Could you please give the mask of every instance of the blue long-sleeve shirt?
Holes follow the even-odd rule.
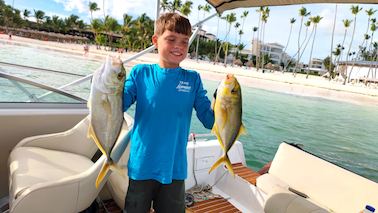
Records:
[[[134,66],[125,82],[123,101],[123,110],[125,111],[136,101],[136,107],[134,124],[131,137],[130,155],[128,165],[128,174],[131,179],[138,180],[154,179],[164,184],[171,183],[173,179],[178,180],[184,180],[187,176],[187,159],[186,150],[187,140],[189,133],[192,112],[193,108],[197,111],[197,116],[206,128],[211,129],[214,122],[214,114],[212,110],[210,101],[207,97],[200,77],[198,73],[194,71],[186,70],[180,67],[174,68],[162,68],[157,64],[143,64]]]

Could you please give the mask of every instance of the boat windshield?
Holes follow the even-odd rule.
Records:
[[[0,103],[86,103],[86,100],[58,89],[38,83],[18,77],[1,72],[0,73],[0,90],[2,91],[0,95]]]

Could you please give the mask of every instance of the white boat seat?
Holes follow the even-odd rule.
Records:
[[[106,177],[98,189],[95,186],[95,181],[106,157],[102,156],[94,163],[91,159],[97,150],[97,147],[93,141],[87,137],[87,132],[90,118],[86,117],[73,128],[64,132],[52,134],[36,136],[23,139],[12,151],[9,158],[9,183],[10,213],[24,213],[28,212],[49,213],[76,213],[84,210],[89,207],[95,199],[108,178]],[[128,132],[129,126],[124,124],[121,132],[121,136]],[[131,124],[132,120],[126,123]],[[124,117],[131,119],[131,117]]]
[[[41,184],[51,182],[58,182],[67,177],[74,176],[77,174],[84,172],[94,164],[91,160],[83,156],[76,154],[53,150],[36,147],[19,147],[12,152],[10,156],[11,165],[10,166],[12,184],[11,182],[11,194],[15,195],[15,199],[31,187],[37,184]]]
[[[322,159],[318,157],[286,143],[281,143],[272,162],[269,172],[257,178],[257,187],[268,196],[265,203],[265,209],[270,210],[274,205],[284,209],[295,205],[301,209],[305,204],[310,209],[315,205],[319,207],[316,212],[323,211],[342,213],[352,213],[360,211],[367,204],[378,206],[378,184],[354,173]],[[283,204],[283,198],[290,199],[295,197],[296,201]],[[290,212],[308,212],[306,211],[295,211]],[[265,211],[269,213],[274,211]],[[293,197],[292,192],[295,192]]]

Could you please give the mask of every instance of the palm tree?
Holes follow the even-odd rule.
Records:
[[[298,52],[296,67],[294,70],[294,77],[296,73],[296,71],[299,67],[300,59],[301,41],[300,42],[303,21],[304,19],[304,17],[306,17],[312,13],[310,11],[309,13],[305,7],[302,7],[299,11],[299,15],[301,18],[300,26],[298,35],[298,39],[297,43],[298,45],[298,49],[297,54]]]
[[[104,22],[100,19],[94,19],[92,22],[92,28],[97,36],[95,37],[95,41],[97,45],[101,45],[105,45],[106,41],[104,41],[104,37],[103,35],[99,35],[100,32],[103,31],[104,27]],[[97,46],[97,48],[101,48],[98,46]]]
[[[345,41],[348,29],[350,26],[350,24],[354,21],[351,19],[345,19],[343,20],[342,21],[345,29],[344,31],[344,35],[343,40],[341,46],[341,52],[339,58],[339,59],[342,58],[342,55],[344,48]],[[337,64],[339,61],[338,59]]]
[[[351,42],[350,42],[347,54],[346,61],[349,61],[350,51],[353,43],[355,32],[356,23],[357,15],[362,9],[363,8],[360,8],[357,4],[357,6],[352,5],[351,7],[351,11],[354,16],[354,22],[352,34]],[[349,79],[352,71],[353,69],[353,65],[350,71],[348,76],[344,79],[344,83],[342,84],[346,84],[347,79]]]
[[[237,39],[238,31],[239,31],[240,23],[238,22],[236,22],[234,26],[235,30],[235,39]],[[238,55],[238,51],[236,48],[236,53],[234,55],[234,59],[233,60],[237,59],[236,58],[237,53]]]
[[[226,38],[227,38],[230,32],[232,23],[236,21],[236,15],[235,13],[231,13],[226,15],[226,20],[228,24],[228,30],[226,36]],[[228,47],[229,42],[227,42],[227,39],[225,39],[225,46],[224,50],[225,54],[224,59],[224,63],[226,66],[227,62]]]
[[[308,78],[309,74],[309,69],[311,64],[310,64],[312,60],[312,56],[314,44],[315,42],[317,29],[317,25],[318,25],[320,21],[323,17],[320,17],[319,15],[311,18],[309,19],[311,20],[313,24],[314,34],[311,48],[309,60],[309,64],[308,65],[306,78]]]
[[[108,46],[110,46],[111,48],[112,42],[112,37],[113,33],[117,31],[119,27],[117,20],[107,15],[105,18],[104,25],[105,31],[107,32],[108,36]]]
[[[262,6],[260,7],[258,7],[260,8],[255,11],[259,13],[259,15],[258,28],[256,29],[260,29],[257,35],[256,44],[257,42],[258,51],[257,49],[256,62],[256,69],[258,72],[260,65],[260,51],[261,45],[258,43],[262,43],[260,41],[262,29],[262,16],[264,11],[264,7]]]
[[[334,18],[332,31],[331,48],[331,53],[329,57],[329,61],[330,61],[328,69],[329,75],[329,80],[331,80],[333,71],[330,69],[334,68],[332,66],[332,54],[334,39],[335,28],[336,24],[337,14],[338,5],[336,3],[335,8],[335,13]]]
[[[180,9],[180,11],[183,15],[188,16],[191,12],[191,10],[193,2],[189,1],[186,1],[182,6]]]
[[[179,11],[182,5],[182,4],[181,0],[173,0],[173,2],[171,4],[171,12]]]
[[[375,53],[371,53],[371,49],[371,48],[373,44],[374,34],[376,30],[377,26],[374,21],[371,25],[370,29],[372,33],[371,35],[371,39],[368,50],[368,60],[371,61],[375,61],[376,59],[376,55]],[[367,74],[367,78],[368,77],[369,77],[372,67],[372,63],[373,62],[369,63],[369,69]],[[365,81],[365,85],[367,85],[367,79],[366,77]],[[371,54],[371,57],[370,55]]]
[[[201,21],[200,20],[200,16],[199,18],[200,14],[201,9],[202,11],[203,6],[202,5],[198,5],[197,8],[198,11],[197,16],[197,22]]]
[[[199,5],[198,8],[198,17],[199,15],[199,11],[202,10],[204,11],[203,18],[205,15],[205,13],[209,12],[211,8],[210,7],[207,3],[205,6],[203,6]],[[198,58],[199,44],[200,36],[201,35],[197,34],[196,52],[196,59],[198,62]]]
[[[240,32],[243,32],[244,28],[245,20],[247,17],[249,13],[249,11],[243,11],[242,16],[241,14],[242,24]],[[239,40],[238,44],[240,44],[241,40],[241,37],[243,33],[241,35],[239,32]]]
[[[169,4],[168,0],[162,0],[160,4],[160,6],[163,11],[164,12],[169,9]]]
[[[88,5],[91,15],[91,22],[93,19],[93,12],[99,10],[98,6],[96,2],[90,2],[90,0]]]
[[[98,6],[96,2],[90,2],[90,0],[88,5],[91,16],[91,26],[93,33],[94,31],[94,37],[96,41],[97,34],[93,27],[93,12],[99,10]]]
[[[45,13],[42,11],[41,10],[37,10],[37,11],[33,9],[34,11],[34,16],[36,20],[38,26],[38,30],[40,26],[44,17],[45,17]]]
[[[292,32],[293,25],[296,21],[296,20],[295,18],[291,18],[290,21],[290,29],[288,39],[285,47],[283,51],[283,53],[285,53],[289,44]],[[280,65],[282,61],[282,55],[280,59]],[[285,72],[285,69],[283,69],[282,72]]]
[[[370,10],[365,10],[366,13],[368,17],[367,27],[365,35],[367,35],[369,30],[371,20],[371,16],[374,15],[377,10],[375,10],[372,8],[368,9]],[[361,45],[362,46],[364,46],[365,41],[368,42],[366,41],[368,40],[364,39]]]
[[[235,36],[236,34],[235,39],[236,40],[237,38],[237,34],[238,36],[239,27],[242,25],[238,22],[236,22],[234,26],[235,30]],[[236,41],[234,42],[237,43]]]
[[[265,36],[265,28],[268,18],[270,14],[270,10],[267,6],[263,12],[262,17],[262,44],[264,44]],[[263,54],[262,58],[262,62],[261,64],[262,70],[264,70],[265,58]]]
[[[257,49],[257,47],[253,45],[255,45],[259,46],[258,45],[257,43],[259,42],[254,43],[255,39],[255,35],[257,30],[258,30],[258,26],[257,28],[256,26],[252,28],[253,32],[252,36],[251,49],[252,47],[251,52],[251,60],[252,62],[254,52],[256,51],[253,51]],[[257,57],[257,54],[256,55]]]
[[[127,48],[128,49],[132,47],[132,37],[134,37],[134,33],[132,32],[133,28],[133,23],[132,16],[128,15],[129,14],[124,14],[123,17],[123,24],[122,28],[123,38],[122,38],[124,43]]]
[[[23,11],[23,16],[25,21],[30,15],[31,11],[30,11],[26,9]]]
[[[216,39],[215,44],[215,51],[214,64],[217,63],[218,59],[217,50],[218,39]],[[217,27],[216,38],[218,38],[219,26],[219,22],[221,18],[221,15],[217,13]]]

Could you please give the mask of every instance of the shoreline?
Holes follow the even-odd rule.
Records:
[[[297,74],[295,78],[292,73],[272,72],[259,72],[254,68],[233,67],[229,66],[225,67],[221,64],[213,64],[212,62],[198,61],[187,58],[180,64],[183,68],[197,71],[203,79],[207,80],[220,81],[229,73],[234,74],[242,85],[244,86],[276,92],[309,97],[315,97],[361,105],[378,106],[378,85],[372,85],[369,87],[360,84],[356,85],[349,84],[343,86],[341,82],[332,81],[318,76],[310,75],[308,79],[305,78],[306,74]],[[78,55],[83,56],[84,54],[83,45],[79,44],[72,44],[38,40],[15,36],[13,36],[11,41],[6,34],[0,34],[0,44],[8,44],[26,46],[51,50]],[[91,45],[86,58],[101,61],[107,54],[116,55],[120,53],[96,49],[95,45]],[[156,53],[148,53],[126,64],[126,66],[132,66],[138,63],[158,63],[158,58]],[[135,54],[135,52],[129,52],[125,53],[121,53],[121,58],[124,60]]]

